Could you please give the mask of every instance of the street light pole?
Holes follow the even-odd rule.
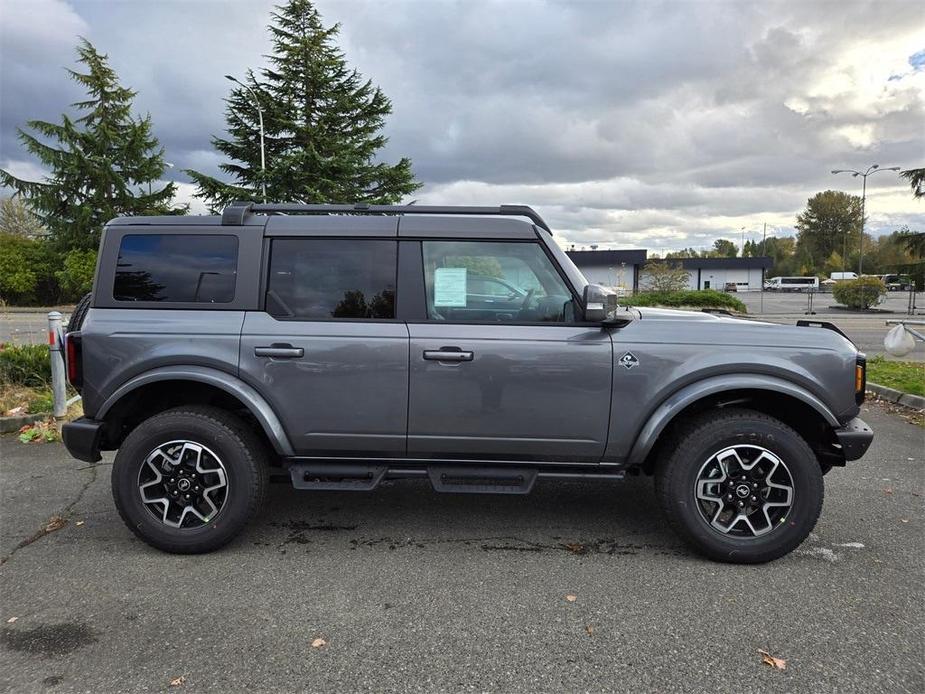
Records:
[[[850,173],[854,177],[862,176],[862,196],[861,219],[861,229],[859,245],[859,255],[858,276],[862,276],[863,260],[863,241],[865,222],[866,192],[866,181],[868,176],[878,172],[887,171],[899,171],[901,167],[880,168],[879,164],[873,164],[863,173],[855,170],[841,169],[831,171],[832,175],[843,173]]]
[[[266,174],[265,161],[265,153],[264,130],[263,111],[256,93],[251,87],[241,82],[232,75],[225,75],[226,79],[239,85],[247,91],[250,95],[258,112],[259,124],[260,147],[261,167],[261,183],[263,202],[267,202],[265,174]]]

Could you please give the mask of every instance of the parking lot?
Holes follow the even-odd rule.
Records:
[[[827,476],[827,499],[817,530],[798,551],[770,565],[745,567],[711,563],[692,554],[675,538],[656,511],[651,479],[632,478],[622,483],[541,483],[530,497],[437,495],[423,482],[403,480],[369,494],[297,492],[282,484],[272,486],[270,503],[252,528],[225,550],[206,556],[170,556],[151,549],[126,530],[113,507],[109,489],[110,455],[97,467],[71,460],[59,444],[22,445],[9,436],[0,439],[0,491],[2,495],[0,690],[9,692],[64,691],[198,692],[277,691],[839,691],[922,692],[925,686],[922,652],[923,597],[923,428],[872,403],[861,413],[877,433],[867,457]],[[787,661],[786,671],[762,665],[759,648]],[[56,515],[67,522],[44,536],[40,531]]]
[[[909,298],[907,293],[889,293],[876,312],[862,313],[848,312],[836,305],[830,293],[816,294],[813,303],[815,315],[806,315],[808,304],[807,295],[796,293],[754,292],[743,292],[736,295],[746,304],[750,316],[774,322],[793,324],[797,319],[812,318],[836,323],[867,355],[884,353],[883,339],[890,327],[885,324],[885,320],[911,318],[906,313]],[[40,343],[45,341],[47,328],[47,310],[8,310],[0,316],[0,342],[9,341],[20,343]],[[915,318],[922,319],[925,314],[925,293],[919,292],[915,301],[919,309]],[[925,361],[925,349],[921,346],[902,359]],[[62,307],[62,311],[67,312],[70,307]]]

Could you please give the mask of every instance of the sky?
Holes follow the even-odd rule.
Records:
[[[829,173],[834,168],[925,167],[925,10],[914,0],[750,2],[583,2],[508,0],[318,0],[325,24],[341,23],[340,43],[350,64],[382,88],[393,103],[382,160],[393,162],[408,155],[423,187],[412,196],[421,204],[530,204],[542,213],[566,247],[645,248],[653,252],[710,246],[715,238],[758,240],[766,223],[769,235],[793,235],[795,217],[814,193],[830,188],[860,194],[860,179]],[[224,99],[232,85],[222,77],[265,66],[269,44],[266,27],[274,3],[261,0],[0,0],[0,168],[33,180],[45,173],[18,143],[16,129],[30,119],[58,120],[82,94],[63,69],[74,65],[76,38],[83,35],[108,55],[123,84],[136,90],[137,113],[150,113],[167,160],[175,165],[164,177],[179,184],[181,201],[190,201],[194,212],[205,211],[182,168],[217,174],[222,157],[211,148],[210,136],[224,134]],[[867,208],[871,233],[886,234],[904,225],[925,230],[925,201],[913,199],[908,186],[890,171],[868,178]]]

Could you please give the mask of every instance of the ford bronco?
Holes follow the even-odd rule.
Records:
[[[874,435],[858,416],[865,391],[865,358],[835,327],[824,323],[784,326],[710,313],[619,307],[611,291],[588,283],[559,246],[542,218],[528,206],[456,207],[234,203],[219,216],[118,217],[104,229],[93,290],[72,315],[65,342],[69,380],[82,393],[85,416],[63,427],[65,446],[79,460],[98,462],[102,451],[117,450],[111,476],[115,503],[128,528],[153,546],[169,552],[196,553],[217,549],[235,537],[260,508],[271,473],[304,490],[371,490],[387,479],[425,477],[437,492],[528,493],[537,480],[610,479],[641,473],[654,475],[658,501],[673,528],[696,550],[716,560],[746,563],[772,561],[797,547],[813,529],[822,508],[824,473],[864,455]]]

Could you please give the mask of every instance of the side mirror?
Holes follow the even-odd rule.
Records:
[[[616,292],[600,285],[593,284],[589,284],[585,286],[583,294],[583,300],[585,308],[584,315],[584,320],[588,322],[601,323],[605,321],[611,313],[617,309],[617,302],[618,298]]]

